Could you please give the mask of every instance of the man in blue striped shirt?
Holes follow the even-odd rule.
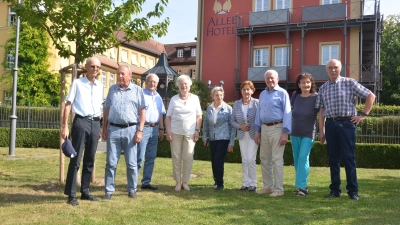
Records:
[[[359,200],[358,191],[358,185],[356,172],[355,145],[355,141],[356,125],[367,117],[372,107],[375,100],[375,95],[369,90],[353,79],[340,76],[342,66],[340,60],[332,59],[326,65],[326,70],[330,79],[320,87],[315,107],[320,109],[319,116],[319,140],[324,143],[326,137],[329,158],[330,172],[331,177],[330,192],[325,198],[340,197],[341,192],[340,185],[340,158],[342,158],[345,167],[347,183],[346,187],[349,197],[354,200]],[[366,99],[364,111],[358,117],[356,109],[356,97],[364,98]]]
[[[260,156],[264,188],[256,192],[258,194],[271,194],[268,196],[275,197],[284,195],[283,182],[283,157],[285,146],[287,142],[289,133],[291,132],[291,117],[292,117],[290,101],[287,91],[279,86],[278,83],[279,79],[278,74],[275,70],[268,70],[264,75],[265,82],[267,86],[265,90],[260,93],[259,100],[259,107],[256,114],[255,123],[255,142],[260,145]]]

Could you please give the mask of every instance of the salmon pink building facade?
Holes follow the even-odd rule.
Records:
[[[335,58],[341,60],[343,68],[340,75],[354,78],[378,95],[381,85],[381,76],[379,64],[380,44],[383,17],[380,15],[379,0],[354,0],[350,1],[336,0],[199,0],[199,7],[198,52],[197,56],[198,62],[197,75],[205,82],[211,81],[212,85],[217,85],[224,80],[225,100],[232,101],[241,98],[238,88],[243,80],[251,80],[257,89],[255,98],[261,90],[265,89],[264,74],[267,69],[275,69],[279,75],[279,85],[285,88],[290,92],[296,88],[295,79],[300,72],[310,72],[319,86],[328,79],[325,67],[326,62],[330,59]]]

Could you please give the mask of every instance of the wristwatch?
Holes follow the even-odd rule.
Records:
[[[200,129],[196,129],[194,130],[200,133]]]
[[[143,127],[141,130],[140,128],[136,131],[141,132],[143,132]]]
[[[160,131],[164,131],[164,128],[159,128]]]
[[[364,112],[363,112],[361,114],[362,116],[366,116],[367,118],[368,114]]]

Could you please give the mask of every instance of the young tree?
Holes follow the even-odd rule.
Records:
[[[80,63],[85,59],[97,53],[101,53],[110,48],[119,45],[120,41],[115,36],[115,32],[122,31],[126,34],[125,41],[129,41],[133,39],[140,42],[152,38],[154,34],[160,37],[166,34],[169,23],[169,18],[166,19],[153,25],[149,25],[149,19],[156,17],[160,18],[169,0],[161,0],[154,5],[154,10],[148,12],[145,17],[136,17],[142,10],[142,6],[146,0],[122,0],[120,5],[116,5],[113,0],[81,0],[77,1],[53,0],[24,0],[22,4],[18,4],[18,0],[2,0],[11,3],[15,12],[23,20],[27,21],[31,26],[43,28],[47,33],[58,51],[59,56],[66,58],[72,55],[75,59],[75,63]],[[69,45],[72,42],[74,46]]]
[[[48,60],[50,56],[49,47],[49,39],[46,32],[42,29],[33,28],[26,23],[28,22],[22,22],[21,24],[19,48],[19,65],[17,93],[17,100],[18,104],[25,105],[29,103],[34,106],[41,106],[58,105],[60,100],[59,89],[60,79],[59,74],[55,74],[48,71],[50,65]],[[15,54],[15,34],[14,37],[8,40],[3,48],[11,50],[7,53]],[[2,83],[12,83],[12,71],[11,71],[0,77]],[[4,68],[6,67],[7,57],[4,57],[2,64]]]
[[[385,19],[384,24],[384,28],[382,36],[381,47],[381,60],[382,82],[383,84],[381,97],[380,99],[381,103],[388,105],[400,105],[400,95],[398,92],[400,88],[400,82],[399,84],[400,76],[400,14],[395,15],[390,15]]]

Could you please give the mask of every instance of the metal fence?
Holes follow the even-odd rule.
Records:
[[[395,111],[391,112],[385,111],[379,112],[375,110],[365,121],[364,119],[357,127],[357,136],[356,134],[357,143],[371,143],[394,144],[400,144],[400,111]],[[32,128],[55,129],[60,129],[60,110],[59,106],[55,107],[41,107],[21,106],[17,106],[16,115],[17,113],[17,128]],[[0,127],[10,127],[11,106],[0,105]],[[318,140],[318,132],[315,139]]]
[[[60,107],[35,107],[29,106],[17,106],[16,110],[17,122],[16,124],[17,128],[33,128],[54,129],[60,129]],[[0,127],[10,127],[10,117],[12,113],[11,106],[5,105],[0,105]]]

